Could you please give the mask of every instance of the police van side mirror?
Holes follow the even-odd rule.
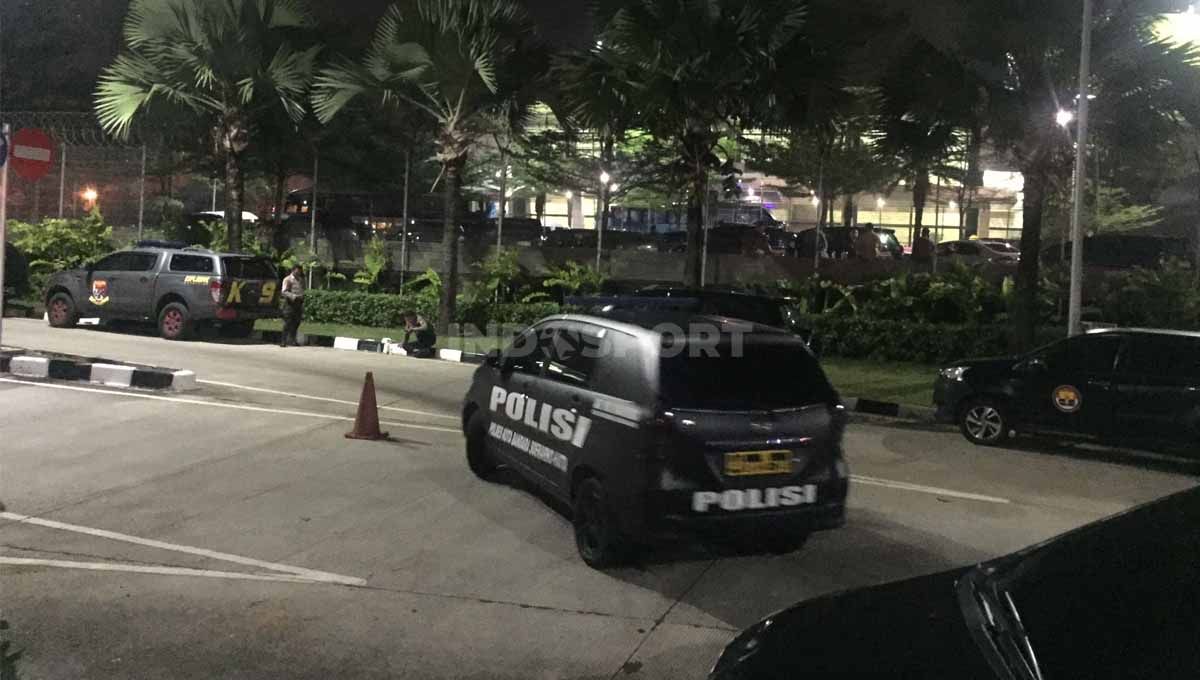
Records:
[[[484,364],[493,368],[499,368],[501,365],[501,355],[499,349],[490,349],[485,355],[484,360]]]

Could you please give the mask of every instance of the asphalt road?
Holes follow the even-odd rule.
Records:
[[[854,479],[846,528],[816,535],[802,551],[786,556],[722,556],[686,543],[656,549],[631,568],[601,572],[586,567],[575,554],[568,518],[514,480],[479,481],[466,470],[456,413],[473,366],[317,348],[283,348],[249,343],[170,343],[151,337],[84,329],[50,330],[40,322],[7,319],[3,344],[192,369],[203,382],[201,390],[180,395],[96,389],[65,383],[33,383],[0,379],[0,502],[0,609],[21,678],[696,678],[701,678],[735,630],[799,599],[940,570],[1002,554],[1139,503],[1194,485],[1196,470],[1101,451],[975,448],[950,429],[856,421],[847,434],[846,450]],[[343,439],[366,371],[373,370],[390,442],[362,442]]]

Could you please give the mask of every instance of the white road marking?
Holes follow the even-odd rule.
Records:
[[[357,405],[354,401],[308,395],[258,387],[248,386],[225,382],[206,380],[197,380],[196,383],[220,386],[298,398],[342,404]],[[461,417],[454,415],[448,415],[388,406],[378,406],[379,409],[446,419],[457,421]]]
[[[150,547],[188,554],[291,574],[307,580],[348,585],[366,585],[365,579],[339,575],[327,572],[260,560],[206,549],[143,538],[107,530],[94,528],[9,512],[0,512],[0,519],[67,531]]]
[[[233,404],[175,397],[168,397],[131,392],[126,392],[58,384],[25,381],[8,378],[0,378],[0,382],[18,384],[36,387],[104,394],[143,399],[256,412],[354,422],[353,417],[311,412]],[[382,425],[456,434],[461,434],[460,429],[381,420]]]
[[[102,571],[127,572],[151,574],[247,580],[313,584],[327,582],[308,578],[278,574],[254,574],[162,566],[139,565],[120,563],[96,562],[85,562],[0,556],[0,564],[19,566],[33,566]]]
[[[863,484],[871,485],[948,497],[999,504],[1011,504],[1009,499],[952,490],[941,488],[908,483],[858,475],[850,475],[851,481]]]

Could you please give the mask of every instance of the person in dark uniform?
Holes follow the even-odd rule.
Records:
[[[436,342],[436,333],[428,322],[414,311],[405,311],[403,315],[405,326],[405,337],[402,346],[406,353],[411,356],[425,358],[433,356]]]
[[[280,346],[297,345],[297,332],[302,319],[305,292],[302,277],[302,269],[300,265],[294,265],[282,284],[281,297],[283,304],[283,314],[284,326]]]

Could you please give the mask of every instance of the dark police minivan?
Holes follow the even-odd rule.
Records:
[[[1182,449],[1185,454],[1200,455],[1200,333],[1165,330],[1121,329],[1098,331],[1058,341],[1024,356],[961,361],[940,370],[935,383],[934,399],[940,420],[958,423],[966,439],[978,444],[992,445],[1002,443],[1016,431],[1033,431],[1058,435],[1079,436],[1157,448]]]
[[[622,318],[566,314],[545,319],[521,333],[504,353],[493,352],[477,371],[464,403],[462,418],[469,467],[483,478],[499,465],[509,466],[543,490],[572,506],[577,547],[584,561],[595,568],[620,563],[643,540],[668,534],[701,533],[786,553],[799,547],[811,532],[843,525],[848,481],[841,445],[846,416],[839,397],[802,340],[781,330],[725,317],[628,313]]]

